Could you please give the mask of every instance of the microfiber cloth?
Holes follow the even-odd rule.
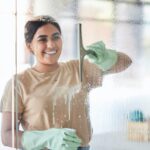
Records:
[[[110,69],[117,61],[118,56],[116,51],[111,49],[107,49],[105,46],[105,44],[101,41],[97,41],[99,42],[96,42],[86,47],[87,50],[91,50],[95,52],[96,54],[96,56],[95,56],[91,54],[90,54],[86,57],[91,61],[96,64],[104,71],[106,71]]]

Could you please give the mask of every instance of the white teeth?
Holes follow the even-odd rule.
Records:
[[[47,52],[44,53],[51,55],[56,53],[56,51],[51,51]]]

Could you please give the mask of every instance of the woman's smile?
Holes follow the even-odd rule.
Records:
[[[53,50],[49,51],[43,52],[48,55],[53,55],[57,53],[57,51],[56,50]]]

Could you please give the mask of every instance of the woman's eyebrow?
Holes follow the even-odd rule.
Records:
[[[56,32],[52,34],[52,36],[56,36],[61,34],[58,32]]]
[[[36,38],[38,39],[48,37],[47,35],[40,35]]]

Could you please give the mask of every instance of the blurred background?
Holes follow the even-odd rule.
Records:
[[[121,144],[127,148],[122,150],[137,149],[147,150],[146,148],[150,146],[149,143],[143,144],[139,142],[130,143],[126,139],[126,134],[128,118],[128,112],[136,110],[141,110],[143,113],[146,120],[149,120],[150,116],[150,67],[149,68],[150,60],[150,0],[54,0],[56,1],[50,0],[0,0],[0,34],[1,32],[0,41],[1,48],[0,65],[0,97],[2,96],[3,90],[7,80],[17,71],[18,72],[34,64],[34,58],[25,48],[23,32],[24,34],[24,24],[26,20],[32,16],[41,15],[50,15],[56,18],[60,24],[62,31],[64,45],[63,46],[63,52],[61,57],[61,61],[65,61],[71,59],[78,59],[78,54],[76,41],[77,33],[77,23],[82,23],[82,28],[83,42],[85,46],[94,42],[102,40],[106,45],[107,48],[115,49],[125,53],[130,56],[133,62],[129,68],[123,72],[116,74],[105,76],[102,87],[92,90],[90,94],[90,112],[93,129],[92,150],[98,150],[101,148],[104,150],[121,150],[117,145]]]

